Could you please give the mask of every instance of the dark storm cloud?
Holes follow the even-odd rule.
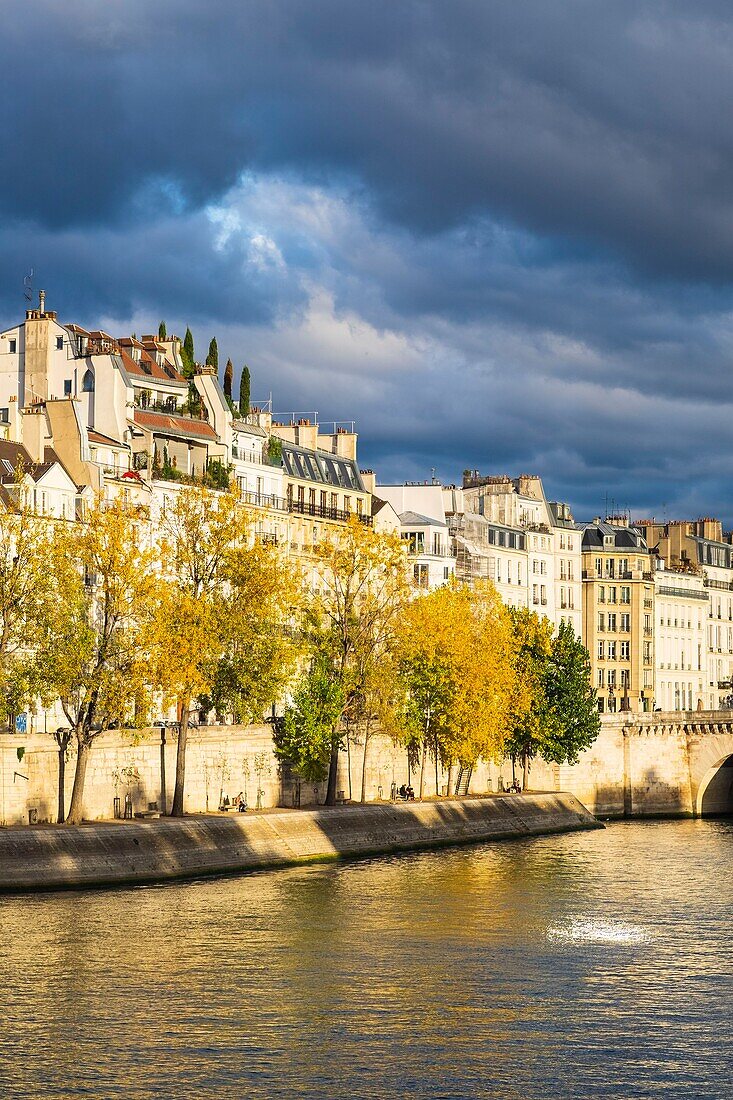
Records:
[[[113,0],[105,3],[59,1],[28,4],[0,43],[0,68],[6,88],[0,115],[9,167],[0,183],[4,211],[61,225],[134,213],[136,196],[155,181],[161,205],[204,202],[230,186],[244,167],[307,170],[316,175],[337,171],[362,180],[385,212],[402,223],[432,232],[486,209],[544,234],[567,234],[594,241],[655,271],[727,277],[733,262],[733,224],[730,187],[733,147],[726,109],[733,95],[733,17],[720,5],[572,0],[560,6],[534,0],[373,3],[216,0],[212,2]]]
[[[553,495],[568,496],[584,513],[599,511],[606,494],[640,509],[718,510],[733,520],[727,492],[733,449],[729,394],[733,265],[733,141],[727,119],[733,91],[733,12],[723,3],[511,0],[373,0],[368,4],[335,0],[33,0],[15,11],[0,40],[0,255],[0,324],[17,320],[24,272],[33,265],[65,320],[143,330],[165,316],[172,328],[192,323],[198,342],[218,331],[223,352],[252,363],[263,394],[273,388],[282,404],[359,417],[364,457],[391,477],[458,476],[463,467],[542,472]]]

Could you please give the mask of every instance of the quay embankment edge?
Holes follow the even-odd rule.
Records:
[[[603,827],[572,794],[546,793],[399,804],[376,804],[250,814],[200,815],[183,818],[125,822],[97,822],[76,826],[43,826],[0,829],[0,891],[6,893],[149,883],[219,874],[254,871],[427,848],[528,837]]]

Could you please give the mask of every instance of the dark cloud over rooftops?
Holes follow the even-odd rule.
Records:
[[[0,40],[0,129],[5,157],[0,180],[0,324],[14,320],[22,310],[21,277],[33,265],[66,320],[141,328],[164,317],[218,342],[290,407],[303,400],[326,415],[358,417],[368,459],[394,476],[434,465],[448,478],[470,465],[492,470],[536,467],[553,489],[584,508],[607,491],[634,507],[718,511],[733,519],[728,499],[733,243],[733,143],[727,118],[733,87],[733,12],[720,2],[635,2],[408,2],[158,0],[31,0]]]

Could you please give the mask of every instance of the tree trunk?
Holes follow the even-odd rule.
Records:
[[[83,802],[85,778],[88,760],[91,749],[91,743],[77,740],[77,757],[71,801],[68,814],[65,822],[70,825],[76,825],[81,824],[83,817]]]
[[[427,750],[427,743],[426,739],[423,743],[423,749],[421,767],[419,789],[419,801],[423,799],[426,756]]]
[[[439,782],[439,757],[438,736],[436,730],[435,741],[435,790],[436,798],[440,797]]]
[[[65,781],[66,759],[66,747],[60,747],[58,755],[58,796],[57,823],[63,823],[65,819]]]
[[[335,805],[336,799],[336,792],[337,776],[339,756],[339,741],[335,737],[332,743],[328,779],[327,791],[325,804],[329,806]]]
[[[522,787],[523,791],[528,789],[529,781],[529,756],[526,749],[523,754],[523,780]]]
[[[453,770],[453,765],[452,763],[448,765],[447,780],[447,793],[450,798],[452,794]]]
[[[365,734],[362,767],[361,796],[361,802],[362,804],[366,802],[366,775],[367,757],[370,734],[369,730],[365,729]]]
[[[175,784],[170,816],[177,817],[183,816],[185,774],[188,725],[190,713],[190,700],[186,700],[182,705],[176,757]]]

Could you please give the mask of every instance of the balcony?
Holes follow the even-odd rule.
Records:
[[[286,500],[287,510],[291,513],[344,522],[348,522],[355,514],[361,523],[367,526],[372,526],[373,522],[372,516],[357,513],[332,507],[318,505],[296,500]]]

